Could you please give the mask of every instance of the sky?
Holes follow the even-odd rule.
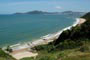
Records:
[[[55,12],[70,11],[75,11],[79,12],[77,11],[82,12],[89,12],[90,10],[90,0],[0,0],[0,14],[10,14],[18,12],[26,12],[36,10],[44,11],[51,12]]]

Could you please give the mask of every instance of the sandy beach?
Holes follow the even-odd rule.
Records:
[[[25,57],[34,57],[38,55],[38,53],[34,53],[26,49],[21,49],[23,50],[20,50],[16,52],[11,53],[10,55],[11,55],[18,60],[19,60]]]
[[[20,44],[12,45],[11,47],[13,50],[13,52],[9,54],[11,55],[15,58],[19,60],[20,59],[26,57],[34,57],[38,55],[38,53],[34,53],[30,51],[30,47],[31,48],[38,45],[47,44],[50,42],[54,41],[55,40],[59,37],[62,32],[68,29],[72,29],[70,28],[73,27],[77,25],[80,25],[86,21],[85,19],[81,18],[77,18],[75,22],[74,22],[72,26],[67,27],[56,33],[42,37],[42,38],[35,41],[29,42],[24,44]]]
[[[83,24],[86,20],[82,18],[80,18],[79,21],[78,25],[79,25]]]

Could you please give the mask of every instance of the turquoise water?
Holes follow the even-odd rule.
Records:
[[[57,32],[66,27],[72,25],[75,20],[75,17],[70,16],[66,15],[47,15],[34,14],[30,15],[0,15],[0,47],[3,46],[14,44],[21,42],[25,42],[34,40],[39,39],[39,38],[48,34],[54,33]]]

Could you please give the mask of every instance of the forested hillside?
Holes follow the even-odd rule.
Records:
[[[74,27],[72,27],[72,29],[71,30],[67,30],[65,31],[60,36],[56,41],[54,41],[55,42],[55,45],[58,45],[61,42],[66,40],[71,40],[75,42],[79,42],[79,41],[82,41],[83,39],[90,39],[89,35],[90,36],[90,28],[89,27],[90,27],[90,13],[88,13],[80,18],[83,18],[86,19],[86,22],[79,26],[78,25]],[[82,40],[81,40],[82,39]]]

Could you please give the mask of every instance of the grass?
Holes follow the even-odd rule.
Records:
[[[85,56],[82,55],[80,56],[73,56],[64,58],[61,60],[90,60],[90,54],[89,56],[87,55],[83,55]]]
[[[90,60],[90,52],[81,52],[80,53],[79,48],[75,49],[71,49],[60,51],[59,50],[51,52],[50,53],[44,50],[43,52],[43,50],[38,52],[40,54],[35,58],[28,58],[30,57],[21,59],[22,60],[61,60],[59,59],[64,60]]]
[[[82,46],[75,48],[71,49],[57,50],[49,51],[46,49],[42,49],[38,50],[38,54],[40,54],[38,56],[34,58],[29,58],[31,57],[20,59],[23,60],[90,60],[90,49],[89,45],[90,47],[90,42],[86,41],[88,42],[83,42],[86,43]],[[81,47],[83,47],[83,49],[81,50]],[[83,50],[84,48],[84,51],[82,51]],[[45,45],[44,47],[46,47]]]
[[[33,60],[33,58],[29,57],[21,59],[22,60]]]
[[[71,50],[62,51],[64,52],[64,56],[60,58],[62,58],[62,60],[90,60],[90,52],[81,52],[76,49],[74,50],[75,49]]]

